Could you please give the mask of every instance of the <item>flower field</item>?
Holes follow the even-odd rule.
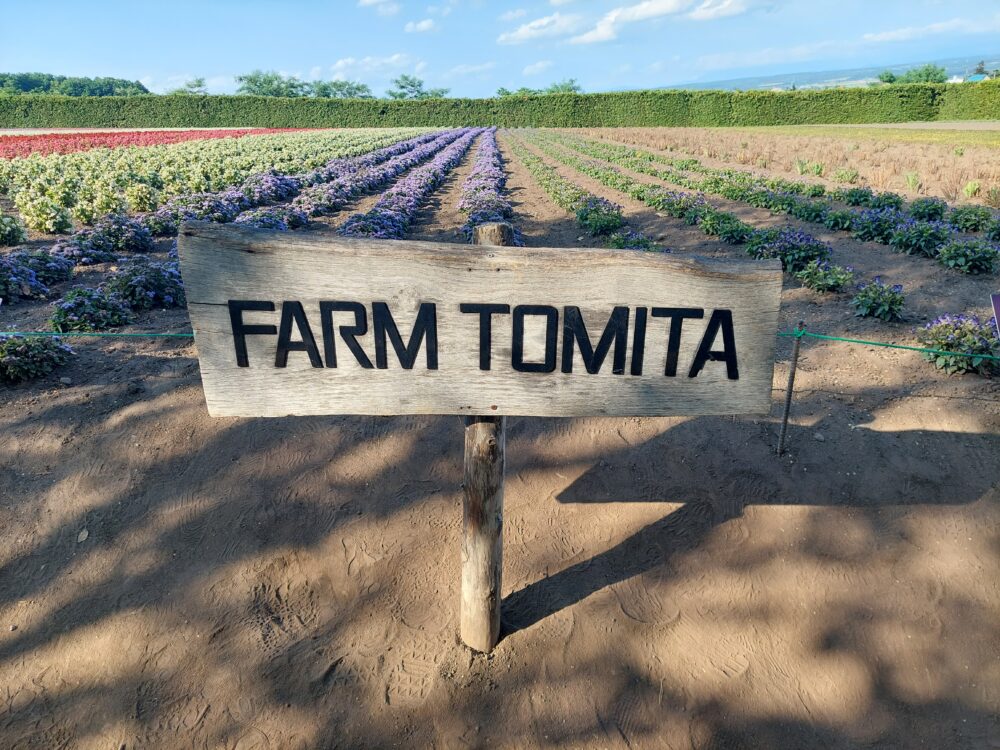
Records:
[[[18,157],[0,161],[0,438],[14,460],[0,468],[0,525],[11,530],[0,569],[21,586],[16,599],[1,603],[0,656],[11,688],[0,726],[16,747],[63,747],[84,736],[114,736],[112,745],[240,747],[308,747],[334,735],[347,746],[432,745],[538,747],[538,726],[559,746],[722,747],[729,717],[751,715],[753,746],[909,746],[917,733],[930,747],[978,746],[986,736],[965,728],[972,704],[993,715],[981,688],[996,679],[988,659],[998,599],[995,577],[980,575],[994,562],[1000,423],[1000,340],[989,304],[1000,273],[1000,214],[983,200],[892,191],[692,153],[662,130],[476,128],[276,132]],[[491,658],[468,655],[449,629],[458,615],[456,540],[460,536],[461,426],[454,418],[211,419],[206,415],[175,237],[186,219],[285,233],[468,243],[477,225],[506,220],[525,247],[598,248],[689,257],[780,259],[784,271],[771,413],[749,417],[511,420],[503,604],[505,636]],[[820,339],[802,338],[786,454],[774,453],[793,343],[800,322]],[[512,708],[532,716],[532,728],[501,738],[484,718]],[[866,727],[862,732],[773,728],[770,716]],[[583,707],[546,699],[555,678],[593,701]],[[201,674],[239,676],[239,703]],[[103,642],[131,644],[118,658],[91,658]],[[90,727],[95,715],[121,717],[122,728]],[[156,650],[135,647],[138,631]]]
[[[240,129],[163,130],[63,133],[50,133],[35,135],[0,135],[0,159],[24,158],[34,155],[41,156],[70,153],[98,148],[114,148],[173,144],[194,140],[205,140],[217,138],[236,138],[248,135],[261,135],[295,131],[292,129],[244,128]]]

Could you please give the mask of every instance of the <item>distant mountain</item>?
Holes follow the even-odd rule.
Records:
[[[877,78],[880,73],[886,70],[899,74],[928,62],[945,68],[950,78],[963,78],[970,75],[980,61],[984,60],[987,70],[1000,69],[1000,54],[980,55],[975,56],[848,69],[774,74],[770,75],[724,80],[683,84],[666,87],[673,89],[769,90],[776,89],[813,89],[843,86],[866,86]]]

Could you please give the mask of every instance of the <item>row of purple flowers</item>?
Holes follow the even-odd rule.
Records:
[[[429,163],[412,171],[386,191],[371,210],[351,216],[338,231],[345,236],[398,239],[404,236],[424,200],[439,187],[447,175],[462,159],[476,138],[482,133],[484,129],[474,129],[466,132],[441,152]]]

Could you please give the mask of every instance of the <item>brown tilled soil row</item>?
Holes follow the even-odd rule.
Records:
[[[81,344],[81,355],[63,370],[33,383],[0,390],[0,747],[98,747],[492,747],[695,748],[750,747],[991,747],[999,740],[1000,674],[993,658],[1000,619],[997,530],[1000,525],[1000,393],[992,380],[943,376],[913,354],[835,344],[803,346],[787,456],[773,455],[786,362],[776,368],[773,411],[758,418],[511,419],[509,429],[503,595],[504,637],[491,658],[471,654],[457,642],[462,424],[457,417],[210,419],[205,411],[194,347],[182,341]],[[586,246],[571,218],[552,204],[505,148],[518,222],[530,245]],[[847,303],[786,284],[781,315],[886,337],[909,329],[851,320]],[[627,216],[680,253],[738,253],[622,198]],[[413,236],[453,239],[463,219],[454,208],[473,150],[422,216]],[[140,327],[177,330],[187,319],[183,310],[142,317]],[[836,254],[878,253],[858,244]],[[947,291],[957,305],[967,292]]]

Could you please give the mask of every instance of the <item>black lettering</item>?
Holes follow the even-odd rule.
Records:
[[[505,304],[462,303],[459,308],[462,313],[479,314],[479,368],[487,371],[491,369],[492,335],[492,316],[496,314],[510,314],[510,306]]]
[[[512,355],[512,367],[515,371],[524,372],[548,373],[556,371],[558,321],[558,311],[555,307],[540,305],[518,305],[513,310]],[[524,362],[524,320],[527,315],[538,316],[544,316],[546,320],[546,334],[544,362],[538,363]]]
[[[243,323],[243,312],[250,311],[264,311],[273,312],[275,308],[274,303],[270,301],[244,300],[229,300],[228,305],[234,342],[237,363],[238,367],[249,367],[248,354],[246,342],[246,335],[276,335],[278,329],[273,325],[248,325]]]
[[[596,348],[592,346],[579,306],[566,306],[564,310],[563,324],[562,373],[571,373],[573,366],[574,341],[578,347],[586,369],[589,374],[598,374],[613,342],[614,348],[612,374],[624,374],[626,356],[629,308],[624,306],[614,307]]]
[[[634,376],[641,376],[643,371],[645,342],[648,310],[644,307],[638,307],[636,310],[635,323],[633,338],[630,374]]]
[[[282,310],[275,359],[275,367],[282,368],[287,366],[289,351],[307,351],[312,367],[317,368],[322,368],[323,364],[310,326],[301,302],[297,301],[285,301],[282,305]],[[292,326],[293,321],[298,329],[302,340],[295,342],[291,341]]]
[[[670,377],[676,377],[683,320],[687,318],[694,319],[700,319],[704,317],[704,310],[697,308],[660,308],[654,307],[651,312],[653,317],[665,317],[670,319],[667,351],[664,375]]]
[[[731,381],[739,379],[733,322],[731,310],[714,310],[710,319],[689,373],[690,378],[696,377],[708,361],[724,361],[727,366],[727,376]],[[715,340],[720,328],[722,329],[723,351],[709,351]]]
[[[436,304],[421,302],[408,345],[404,345],[397,326],[386,303],[375,301],[372,305],[376,355],[376,367],[380,369],[388,369],[386,339],[390,340],[403,369],[413,369],[422,341],[427,338],[426,360],[427,370],[438,370],[438,347],[436,317]]]
[[[365,335],[368,331],[367,312],[365,307],[361,303],[353,302],[338,302],[320,301],[320,307],[326,364],[326,368],[337,368],[337,362],[333,321],[333,312],[353,312],[355,317],[355,325],[343,325],[339,327],[339,333],[361,367],[365,369],[373,369],[373,365],[370,359],[358,342],[356,337]]]

